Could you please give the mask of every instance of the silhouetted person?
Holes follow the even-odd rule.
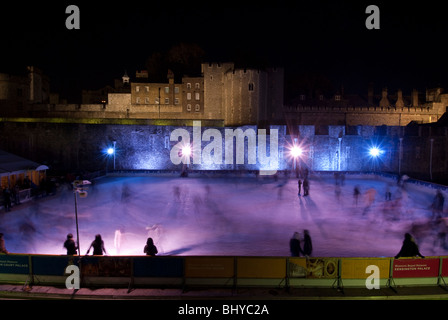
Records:
[[[300,242],[300,234],[297,232],[295,232],[290,240],[290,248],[291,256],[295,257],[299,257],[301,253],[304,254],[303,250],[301,249]]]
[[[5,242],[3,237],[3,233],[0,233],[0,253],[9,254],[9,253],[5,246]]]
[[[95,235],[95,239],[91,244],[86,253],[86,255],[89,253],[91,248],[93,247],[93,255],[102,255],[103,253],[107,254],[105,247],[104,248],[104,243],[102,239],[100,234]]]
[[[70,233],[69,233],[65,242],[64,243],[63,247],[66,248],[67,252],[67,255],[76,255],[77,253],[77,247],[74,240],[73,239],[73,235]]]
[[[5,212],[7,212],[11,211],[11,192],[9,188],[7,186],[5,189],[4,187],[3,194],[4,204],[5,208]]]
[[[406,233],[405,236],[400,252],[395,256],[395,259],[398,259],[400,257],[411,257],[420,256],[421,258],[425,258],[424,257],[419,251],[419,249],[417,245],[411,235],[412,234]]]
[[[302,183],[301,179],[298,179],[298,196],[301,196],[301,191]]]
[[[308,230],[304,230],[304,238],[303,251],[304,255],[309,256],[311,256],[312,252],[312,241]]]
[[[303,182],[303,184],[304,196],[308,196],[309,194],[309,187],[310,189],[309,181],[306,177]]]
[[[154,256],[159,252],[154,244],[153,239],[149,237],[147,240],[146,244],[143,251],[144,251],[145,254],[149,256]]]
[[[433,202],[431,206],[432,210],[432,218],[434,219],[438,219],[442,217],[443,210],[444,204],[444,197],[441,192],[440,190],[437,190],[436,194],[433,200]]]

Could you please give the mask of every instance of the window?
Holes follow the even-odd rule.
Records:
[[[200,93],[197,93],[196,91],[195,96],[195,100],[200,100]]]
[[[169,91],[169,87],[165,87],[165,93],[167,93],[168,95]]]
[[[136,104],[139,104],[140,102],[140,97],[136,97]]]
[[[145,91],[148,92],[149,92],[149,86],[145,86]]]
[[[139,92],[140,91],[140,87],[138,86],[136,86],[135,89],[136,92]]]
[[[179,92],[179,87],[175,87],[174,90],[175,94],[178,94]]]
[[[249,83],[248,86],[248,90],[250,91],[254,91],[254,83]]]
[[[159,99],[157,96],[155,99],[155,104],[159,104]]]
[[[195,83],[195,89],[200,89],[200,83]]]
[[[191,83],[187,83],[187,89],[191,89]]]
[[[200,106],[201,105],[197,104],[195,106],[195,111],[198,112],[200,111]]]
[[[174,102],[176,106],[177,105],[180,103],[179,98],[175,98]]]
[[[335,95],[335,101],[340,101],[341,100],[341,96],[339,95]]]
[[[187,111],[191,111],[191,104],[187,104]]]
[[[145,97],[145,104],[149,104],[149,97]]]
[[[189,91],[187,94],[187,100],[191,100],[191,94]]]
[[[300,95],[300,100],[303,101],[305,100],[306,96],[303,94]]]
[[[165,98],[165,104],[169,104],[169,98]]]
[[[170,138],[169,136],[165,136],[165,138],[164,145],[165,149],[169,149],[170,145]]]

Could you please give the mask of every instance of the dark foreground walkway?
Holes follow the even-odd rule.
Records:
[[[253,301],[260,300],[369,300],[448,300],[448,289],[439,286],[405,287],[398,287],[395,291],[390,288],[383,288],[370,290],[363,288],[344,288],[340,290],[333,288],[293,288],[288,290],[280,288],[239,288],[235,290],[231,288],[222,288],[218,289],[193,287],[185,290],[179,289],[138,288],[129,290],[125,288],[100,288],[96,289],[82,288],[78,290],[71,290],[60,287],[41,286],[25,287],[21,285],[0,285],[0,299],[23,299],[86,300],[249,300]]]

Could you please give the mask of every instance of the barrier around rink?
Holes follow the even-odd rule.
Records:
[[[447,287],[445,280],[448,275],[448,256],[420,258],[348,258],[326,257],[307,258],[303,257],[199,256],[159,256],[155,257],[139,256],[86,256],[4,254],[0,256],[0,284],[18,284],[64,286],[68,275],[66,271],[67,266],[74,265],[80,269],[80,287],[171,287],[184,288],[190,286],[237,287],[275,287],[279,288],[322,287],[332,288],[351,287],[366,287],[366,280],[373,275],[369,271],[368,266],[375,266],[380,286],[385,287],[430,285]]]

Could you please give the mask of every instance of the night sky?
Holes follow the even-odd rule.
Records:
[[[420,90],[436,86],[447,87],[448,66],[445,45],[448,25],[440,2],[368,1],[270,1],[168,1],[150,0],[146,1],[96,1],[84,2],[52,1],[16,2],[1,6],[0,19],[2,37],[0,72],[19,73],[28,65],[39,66],[50,78],[52,91],[71,99],[80,93],[82,89],[96,89],[113,84],[113,78],[120,78],[126,69],[132,78],[136,70],[145,69],[145,60],[155,52],[165,53],[172,46],[181,43],[195,43],[205,51],[207,61],[233,61],[242,66],[284,66],[288,81],[306,74],[317,74],[328,78],[336,88],[343,85],[346,92],[365,94],[369,82],[373,82],[377,91],[386,86],[392,92],[401,87],[407,95],[414,87]],[[80,30],[68,30],[65,26],[66,6],[76,4],[80,10]],[[369,4],[376,4],[380,10],[380,30],[369,30],[364,26],[368,15],[364,12]]]

